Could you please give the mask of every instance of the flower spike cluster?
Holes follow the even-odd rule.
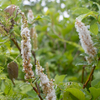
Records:
[[[30,79],[34,77],[34,72],[32,70],[32,64],[30,63],[31,51],[31,47],[30,40],[31,42],[30,37],[30,31],[27,26],[27,21],[24,15],[24,13],[21,13],[22,17],[22,24],[23,22],[21,29],[22,27],[21,32],[22,39],[21,44],[21,52],[23,60],[23,71],[26,73],[25,78],[26,79]]]
[[[89,58],[92,58],[96,55],[97,51],[96,53],[96,49],[93,45],[93,42],[91,38],[90,33],[86,26],[83,24],[85,23],[83,23],[77,19],[76,20],[75,25],[76,29],[79,34],[80,41],[83,48],[86,54],[87,53],[89,56]],[[89,64],[90,63],[88,57],[85,58],[88,60]]]
[[[36,32],[35,27],[32,27],[30,30],[31,40],[32,38],[33,49],[35,52],[38,48],[38,44],[37,39],[38,36]],[[27,15],[28,19],[28,23],[32,24],[32,22],[34,18],[32,10],[29,10],[28,14]],[[33,26],[34,26],[34,25],[33,24]]]
[[[28,20],[28,24],[29,22],[31,24],[34,18],[32,10],[30,9],[28,12],[27,16]]]
[[[46,74],[43,73],[44,69],[43,70],[42,65],[41,67],[39,63],[37,60],[36,67],[36,73],[40,78],[41,83],[40,83],[43,90],[44,94],[46,94],[46,100],[56,100],[55,90],[53,85],[53,81],[51,80],[50,82]]]

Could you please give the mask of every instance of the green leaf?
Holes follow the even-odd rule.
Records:
[[[50,17],[48,16],[44,16],[42,17],[44,20],[51,21]]]
[[[6,58],[7,57],[11,59],[17,63],[19,65],[18,61],[14,58],[11,56],[6,54]]]
[[[0,74],[0,80],[6,79],[6,74]]]
[[[32,90],[33,91],[28,91],[26,94],[33,98],[37,97],[37,93],[36,92]]]
[[[70,88],[66,89],[65,95],[67,91],[67,94],[69,92],[70,93],[78,99],[76,100],[85,100],[85,96],[83,92],[81,90],[74,88]],[[66,99],[64,98],[64,100],[68,100]],[[69,98],[69,100],[70,100],[70,99]]]
[[[11,80],[10,80],[6,78],[5,81],[2,81],[2,85],[0,86],[3,88],[1,88],[4,93],[8,95],[11,95],[13,92],[13,86]]]
[[[58,84],[62,82],[63,82],[64,79],[66,75],[59,75],[61,76],[57,75],[55,77],[55,83]]]
[[[92,93],[93,99],[93,100],[97,100],[98,97],[100,97],[100,88],[97,89],[93,87],[91,87],[89,88],[91,95]]]
[[[94,20],[93,20],[90,25],[90,32],[91,32],[95,35],[99,34],[98,33],[98,26],[96,21]]]
[[[74,10],[73,13],[74,14],[84,14],[90,12],[90,10],[89,9],[80,7],[80,8]]]
[[[64,92],[63,99],[64,100],[73,100],[70,95],[69,92],[65,91],[67,92]]]
[[[22,84],[21,86],[20,84],[21,93],[24,93],[22,94],[26,93],[32,89],[32,86],[29,84]]]
[[[83,14],[77,17],[77,19],[79,19],[81,21],[88,16],[93,14],[93,11],[88,12],[87,14]]]
[[[96,88],[100,88],[100,78],[98,79],[96,79],[91,82],[91,86]]]
[[[99,10],[99,15],[100,13],[100,5],[98,3],[94,2],[92,3],[95,4],[96,4]]]

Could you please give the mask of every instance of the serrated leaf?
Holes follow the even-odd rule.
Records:
[[[91,87],[89,88],[91,95],[92,93],[93,99],[93,100],[97,100],[98,97],[100,97],[100,88],[97,89],[93,87]]]

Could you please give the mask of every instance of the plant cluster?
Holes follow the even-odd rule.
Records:
[[[99,86],[100,80],[100,48],[100,9],[99,0],[69,0],[37,0],[39,1],[31,0],[1,0],[0,13],[0,72],[0,100],[100,100],[100,84]]]

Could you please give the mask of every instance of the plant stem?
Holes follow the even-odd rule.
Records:
[[[37,90],[32,83],[31,81],[31,85],[36,93],[37,93],[40,99],[43,100],[40,94]]]
[[[90,74],[87,80],[83,86],[83,90],[87,85],[89,81],[90,81],[93,74],[96,67],[97,66],[93,66],[93,69],[92,69]]]
[[[21,49],[18,44],[17,41],[14,40],[14,38],[11,38],[11,39],[16,46],[21,53]]]

